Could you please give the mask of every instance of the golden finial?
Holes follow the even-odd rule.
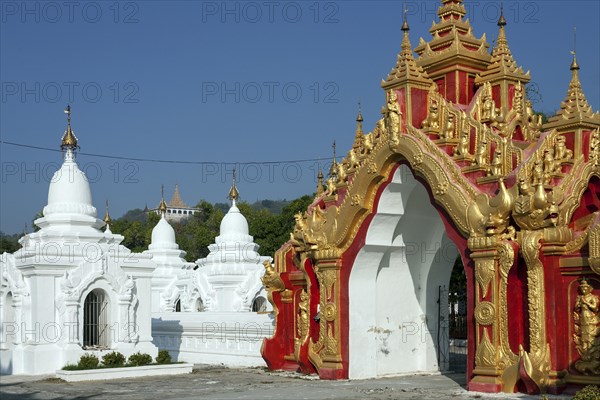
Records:
[[[67,115],[67,129],[65,133],[62,138],[61,144],[61,148],[63,151],[68,150],[73,150],[80,147],[78,145],[77,139],[73,132],[70,124],[71,120],[71,108],[68,104],[64,111]]]
[[[337,171],[338,165],[337,165],[336,146],[336,141],[334,140],[332,145],[333,151],[333,161],[329,171],[329,176],[337,176]]]
[[[363,122],[362,111],[361,101],[359,98],[358,105],[358,113],[356,121],[361,123]]]
[[[159,213],[164,217],[166,215],[167,209],[167,205],[164,199],[164,185],[161,185],[161,200],[158,209],[159,209]]]
[[[507,22],[504,16],[503,9],[503,1],[501,4],[501,12],[500,17],[497,23],[497,24],[499,27],[503,27],[507,25]]]
[[[109,213],[109,202],[107,199],[105,204],[106,210],[104,218],[104,221],[106,224],[108,230],[108,226],[111,224],[112,220]]]
[[[239,192],[236,187],[235,183],[236,179],[236,170],[234,167],[232,175],[232,186],[229,192],[228,198],[233,201],[234,206],[236,201],[239,197]]]
[[[363,126],[362,128],[363,118],[361,108],[361,103],[359,98],[358,107],[358,114],[356,120],[357,123],[356,134],[355,136],[358,138],[361,138],[363,134]]]
[[[573,28],[574,44],[573,51],[571,51],[571,53],[573,56],[573,60],[570,67],[570,70],[574,71],[580,69],[576,59],[576,27]]]
[[[333,151],[333,159],[334,163],[337,163],[336,156],[336,143],[335,138],[332,145]]]
[[[401,29],[405,34],[408,33],[409,29],[409,26],[407,22],[407,8],[406,4],[404,4],[403,9],[403,23]]]
[[[318,174],[317,176],[318,182],[317,186],[316,197],[320,197],[324,192],[324,188],[323,183],[324,176],[321,168],[319,168]]]

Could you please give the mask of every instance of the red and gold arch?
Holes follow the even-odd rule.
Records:
[[[382,85],[387,97],[381,118],[371,132],[364,134],[360,114],[354,145],[342,161],[334,164],[325,186],[320,181],[317,197],[305,213],[299,216],[290,241],[277,252],[274,266],[268,265],[264,280],[277,317],[274,337],[265,340],[261,351],[270,369],[298,370],[317,374],[324,379],[351,378],[351,353],[362,349],[350,346],[350,277],[384,193],[403,164],[425,188],[447,234],[460,253],[467,277],[468,351],[468,389],[491,392],[560,392],[571,385],[600,384],[600,320],[598,316],[600,283],[600,115],[593,112],[586,99],[579,80],[577,59],[573,58],[568,93],[558,113],[545,124],[535,115],[524,89],[531,76],[515,64],[505,33],[506,22],[501,18],[495,47],[489,52],[485,37],[474,37],[461,0],[443,0],[438,12],[439,21],[431,27],[432,40],[423,41],[412,52],[406,20],[403,26],[404,36],[398,62]]]

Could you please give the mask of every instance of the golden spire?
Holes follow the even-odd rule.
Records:
[[[337,166],[338,168],[336,153],[336,141],[334,140],[332,145],[333,151],[333,161],[329,171],[329,175],[330,177],[335,176],[337,177]]]
[[[74,150],[79,147],[78,144],[77,139],[72,130],[70,122],[71,122],[71,108],[68,104],[64,111],[67,115],[67,129],[62,138],[61,144],[61,148],[63,151],[68,150]]]
[[[401,46],[401,50],[397,57],[397,62],[395,66],[391,71],[386,80],[382,82],[382,87],[387,90],[400,84],[406,83],[409,81],[428,87],[432,84],[432,82],[422,68],[418,66],[417,67],[409,37],[409,26],[407,20],[407,9],[405,4],[403,15],[403,23],[401,29],[403,32],[403,37]]]
[[[497,25],[499,29],[498,35],[495,46],[492,51],[491,62],[485,71],[482,72],[475,80],[476,85],[485,82],[494,82],[508,78],[512,81],[526,83],[530,81],[530,75],[528,70],[525,74],[522,68],[517,66],[508,44],[505,29],[507,22],[504,16],[502,3],[501,8],[501,13]]]
[[[187,204],[183,202],[179,192],[178,184],[175,185],[175,190],[172,198],[168,205],[171,208],[179,208],[183,209],[188,208]]]
[[[228,198],[233,201],[234,206],[236,201],[239,197],[239,192],[236,187],[235,183],[236,179],[236,170],[234,167],[232,175],[232,186],[229,192]]]
[[[585,123],[586,126],[597,127],[600,122],[600,114],[594,113],[585,96],[579,77],[579,66],[576,59],[576,50],[571,51],[573,58],[570,68],[572,76],[569,86],[567,95],[565,99],[561,104],[560,109],[555,116],[551,117],[542,129],[548,129],[573,125],[573,123]]]
[[[318,173],[317,177],[318,181],[317,186],[316,196],[317,198],[324,194],[324,189],[323,182],[324,176],[321,168],[320,167]]]
[[[578,70],[580,69],[577,62],[576,57],[576,27],[573,28],[574,41],[574,45],[573,50],[571,53],[573,56],[573,60],[571,64],[570,69],[571,71]]]
[[[104,221],[107,227],[107,229],[109,229],[108,226],[111,224],[112,220],[109,213],[109,202],[107,199],[105,204],[106,210],[104,218]]]
[[[498,26],[502,28],[507,25],[507,23],[503,13],[503,3],[501,3],[501,14],[499,19],[497,23]]]
[[[406,4],[404,4],[403,15],[403,26],[402,24],[401,30],[406,34],[408,33],[409,29],[409,27],[407,21],[407,9]]]
[[[167,205],[164,199],[164,185],[161,185],[161,201],[160,201],[158,209],[160,214],[164,217],[166,215],[167,209]]]
[[[356,119],[357,125],[356,132],[356,136],[357,138],[362,137],[363,133],[363,128],[362,123],[363,125],[363,119],[360,100],[359,99],[358,106],[358,114]]]
[[[487,67],[490,61],[490,56],[487,50],[489,46],[484,33],[480,38],[475,37],[469,19],[464,19],[466,9],[462,0],[442,0],[442,4],[438,9],[439,21],[433,23],[429,31],[433,38],[428,42],[421,38],[418,45],[414,50],[419,56],[416,64],[425,70],[429,78],[436,80],[448,73],[447,67],[450,63],[456,67],[483,70]]]

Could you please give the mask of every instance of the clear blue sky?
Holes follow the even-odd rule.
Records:
[[[354,135],[357,100],[361,98],[366,131],[373,128],[385,96],[379,85],[394,64],[401,43],[402,1],[226,1],[80,1],[1,1],[0,6],[0,132],[3,141],[57,149],[65,127],[64,107],[70,102],[73,109],[73,127],[80,141],[81,152],[123,157],[212,163],[207,165],[142,162],[78,155],[78,161],[91,180],[95,205],[103,216],[105,199],[110,199],[113,218],[130,209],[158,204],[161,184],[165,184],[167,201],[178,182],[184,201],[193,204],[200,199],[216,202],[226,201],[232,166],[221,163],[258,162],[240,168],[239,188],[244,200],[291,199],[314,191],[317,162],[266,164],[262,162],[313,159],[331,156],[331,142],[336,139],[340,155],[350,148]],[[509,43],[517,63],[531,72],[532,80],[538,84],[542,99],[534,107],[543,111],[555,111],[566,94],[573,43],[573,27],[577,26],[577,52],[584,92],[595,111],[600,107],[599,1],[504,1]],[[2,167],[0,205],[0,231],[18,233],[45,204],[50,177],[61,161],[60,153],[3,144],[0,149]],[[485,32],[489,43],[496,39],[499,1],[465,1],[476,36]],[[407,1],[413,48],[421,37],[427,38],[439,1]]]

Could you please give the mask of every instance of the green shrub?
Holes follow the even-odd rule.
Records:
[[[125,362],[125,356],[121,353],[114,351],[112,352],[107,354],[102,357],[102,364],[107,367],[119,367],[124,366]]]
[[[152,363],[152,359],[151,355],[147,354],[138,352],[139,353],[132,354],[128,359],[128,364],[132,366],[138,366],[147,365]]]
[[[171,357],[168,351],[166,350],[159,350],[158,355],[156,358],[156,362],[159,364],[168,364],[172,362]]]
[[[93,369],[98,367],[99,361],[98,357],[92,354],[86,353],[81,356],[79,361],[77,365],[80,369]]]
[[[80,369],[78,365],[76,364],[66,364],[62,369],[62,370],[71,371],[78,370]]]
[[[585,387],[581,390],[577,392],[573,398],[573,400],[596,400],[600,399],[600,387],[595,385],[590,385]]]

